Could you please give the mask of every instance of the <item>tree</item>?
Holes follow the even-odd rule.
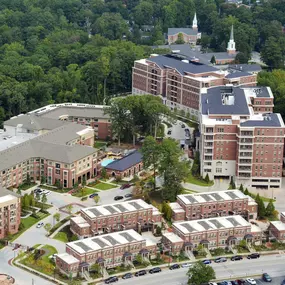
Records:
[[[17,192],[15,192],[19,195],[21,195],[21,190],[18,186]]]
[[[200,155],[198,151],[196,152],[195,153],[194,160],[191,168],[191,172],[193,176],[199,176],[200,174]]]
[[[108,174],[107,173],[106,168],[103,167],[101,170],[101,176],[103,179],[107,179],[108,178]]]
[[[235,62],[238,64],[247,64],[249,59],[249,57],[245,54],[241,52],[240,52],[236,55],[235,60]]]
[[[216,64],[216,57],[213,55],[211,58],[210,62],[214,65]]]
[[[53,216],[53,222],[55,220],[57,222],[61,221],[60,220],[60,213],[55,213]]]
[[[93,201],[97,204],[96,205],[99,203],[100,199],[99,195],[95,195],[93,199],[95,200]]]
[[[143,165],[145,169],[152,168],[153,170],[153,188],[155,191],[156,185],[156,173],[158,170],[160,160],[161,150],[161,146],[157,142],[152,136],[149,136],[145,138],[143,145],[141,149],[142,155]]]
[[[41,184],[45,184],[46,182],[46,178],[43,174],[43,176],[41,176]]]
[[[31,179],[29,173],[28,172],[26,178],[26,182],[29,186],[31,183]]]
[[[50,230],[51,230],[52,226],[50,223],[46,223],[44,226],[44,227],[48,234],[49,234]]]
[[[41,198],[40,194],[39,193],[38,191],[36,194],[36,200],[39,202]]]
[[[164,201],[162,205],[162,212],[164,216],[167,221],[171,221],[172,217],[172,210],[169,204],[170,203],[168,203]]]
[[[210,181],[208,173],[207,173],[204,179],[207,184],[209,184]]]
[[[72,214],[73,206],[72,204],[68,204],[66,207],[67,210],[70,215]]]
[[[269,217],[273,217],[275,212],[275,207],[272,200],[268,203],[268,204],[266,208],[266,216]]]
[[[201,261],[197,261],[192,267],[190,267],[187,273],[188,277],[188,284],[192,285],[196,285],[205,284],[212,280],[216,278],[215,272],[213,268],[210,266],[205,264]]]
[[[84,176],[83,175],[82,184],[83,187],[86,186],[86,177]]]
[[[272,37],[269,37],[266,41],[264,46],[262,50],[261,51],[261,57],[264,62],[271,68],[279,68],[284,67],[284,55],[282,54],[282,50],[281,46],[276,38]]]
[[[247,188],[246,188],[244,192],[245,195],[249,195],[250,194]]]
[[[266,211],[265,207],[264,202],[260,197],[258,193],[255,199],[256,204],[257,202],[258,208],[258,217],[260,218],[264,218],[266,215]]]
[[[243,192],[244,192],[243,184],[241,184],[239,188],[240,191]]]
[[[47,198],[46,194],[43,194],[42,197],[41,201],[42,203],[42,208],[45,206],[43,205],[47,203]]]
[[[182,33],[178,33],[177,39],[175,43],[178,44],[184,44],[185,43],[184,38]]]

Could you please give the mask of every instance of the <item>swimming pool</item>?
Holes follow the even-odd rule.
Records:
[[[109,164],[115,160],[113,159],[105,159],[101,162],[101,166],[104,167],[105,167]]]

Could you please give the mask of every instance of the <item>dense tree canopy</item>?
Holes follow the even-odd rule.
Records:
[[[262,58],[271,68],[284,67],[285,40],[282,28],[285,24],[285,6],[283,0],[270,0],[258,5],[253,4],[251,9],[242,6],[238,7],[219,0],[209,0],[205,1],[195,0],[128,0],[124,1],[114,0],[24,0],[0,0],[0,123],[11,116],[51,103],[71,101],[75,102],[98,103],[107,102],[112,95],[131,91],[131,68],[135,59],[146,57],[152,52],[151,45],[164,43],[164,34],[169,27],[190,27],[196,10],[199,29],[202,33],[201,43],[203,48],[224,52],[229,37],[231,24],[233,24],[237,49],[243,53],[237,60],[244,62],[249,58],[252,50],[261,51]]]

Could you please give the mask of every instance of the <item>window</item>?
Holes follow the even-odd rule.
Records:
[[[58,163],[56,163],[55,166],[56,168],[60,168],[60,164]]]

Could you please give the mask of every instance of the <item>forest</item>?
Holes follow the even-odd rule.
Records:
[[[238,50],[248,59],[252,50],[261,51],[261,56],[270,69],[284,67],[285,39],[282,27],[285,23],[285,6],[283,0],[270,0],[258,5],[252,1],[251,7],[228,4],[221,0],[52,0],[0,0],[0,124],[9,117],[52,103],[65,102],[106,103],[110,97],[131,91],[131,73],[134,60],[149,56],[153,51],[151,46],[165,44],[165,35],[168,27],[190,27],[195,11],[197,12],[199,29],[202,33],[201,44],[204,50],[225,51],[232,23],[235,28],[235,38]],[[281,89],[278,96],[285,96]],[[262,82],[268,76],[264,73]],[[157,50],[156,52],[165,52],[165,50]]]

